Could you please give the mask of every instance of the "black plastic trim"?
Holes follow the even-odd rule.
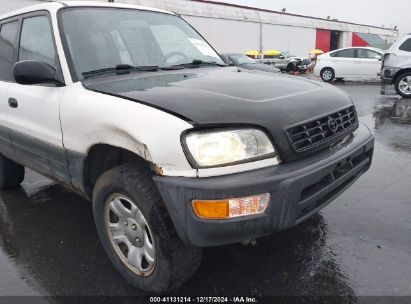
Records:
[[[164,201],[176,229],[181,239],[188,244],[201,247],[229,244],[263,236],[292,227],[318,211],[330,203],[364,173],[368,170],[371,164],[374,145],[374,138],[367,127],[361,126],[356,135],[330,150],[324,151],[296,161],[240,173],[213,177],[199,178],[153,176],[154,181]],[[223,220],[213,220],[201,219],[196,216],[192,207],[192,200],[197,199],[211,200],[254,195],[263,193],[271,193],[271,199],[270,204],[265,212],[259,215]],[[341,164],[349,163],[353,159],[358,159],[353,168],[320,189],[315,191],[307,196],[302,196],[303,191],[312,184],[320,181],[340,168]],[[309,210],[301,215],[301,207],[310,206]]]
[[[293,128],[307,124],[315,121],[321,119],[325,118],[345,110],[352,108],[354,112],[355,116],[355,123],[348,128],[339,133],[333,135],[325,140],[315,144],[311,145],[310,147],[299,150],[294,149],[296,153],[306,153],[313,150],[324,147],[329,146],[331,143],[344,137],[348,134],[351,133],[357,129],[359,125],[358,120],[358,115],[355,107],[356,106],[352,105],[347,107],[343,107],[334,111],[323,114],[313,118],[285,127],[284,130],[285,132],[291,147],[293,147],[293,141],[288,131]]]

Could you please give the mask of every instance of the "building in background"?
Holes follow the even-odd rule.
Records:
[[[325,19],[293,14],[211,1],[195,0],[115,0],[113,2],[135,4],[154,7],[176,12],[191,24],[220,52],[244,52],[251,49],[264,51],[274,49],[288,51],[299,56],[307,55],[311,49],[320,49],[326,52],[343,47],[358,46],[372,46],[386,48],[398,38],[397,30],[334,20]],[[1,0],[3,5],[0,9],[0,13],[4,13],[13,9],[36,3],[42,2],[42,0]]]

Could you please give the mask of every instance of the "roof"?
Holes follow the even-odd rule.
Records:
[[[359,37],[368,43],[368,45],[372,45],[373,46],[378,45],[382,45],[386,44],[386,41],[385,41],[378,35],[366,33],[356,33]]]
[[[168,11],[155,8],[151,7],[135,5],[131,4],[113,3],[106,2],[86,1],[58,1],[58,2],[70,7],[82,7],[86,6],[99,7],[106,7],[123,8],[127,8],[145,10],[157,12],[167,13],[170,14],[175,14],[173,13]]]
[[[192,0],[190,1],[219,5],[230,7],[242,8],[243,9],[257,10],[263,12],[273,13],[297,17],[306,18],[325,21],[330,22],[341,23],[353,25],[370,27],[375,28],[382,29],[382,27],[370,25],[356,23],[344,21],[314,17],[305,15],[295,14],[283,12],[272,10],[248,6],[229,3],[224,2],[220,2],[209,0]],[[389,30],[397,31],[399,30],[389,29],[388,27]]]
[[[384,50],[383,50],[379,48],[367,46],[361,47],[362,46],[358,47],[347,47],[334,50],[328,52],[328,53],[332,53],[334,52],[343,50],[348,49],[367,49],[375,51],[380,53],[384,53]]]
[[[55,11],[63,7],[102,7],[125,8],[143,10],[166,13],[175,15],[174,13],[160,9],[143,6],[133,5],[128,4],[110,3],[106,2],[86,1],[55,1],[49,2],[28,6],[24,8],[10,12],[4,15],[0,15],[0,20],[27,13],[35,11],[45,10],[50,11]]]

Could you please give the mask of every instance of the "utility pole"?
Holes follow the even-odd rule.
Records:
[[[257,14],[259,19],[260,25],[260,44],[259,48],[260,48],[259,50],[262,55],[263,51],[263,23],[260,15],[260,11],[258,10],[257,9]]]

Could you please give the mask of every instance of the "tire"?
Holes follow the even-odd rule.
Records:
[[[294,72],[297,70],[297,66],[293,63],[288,63],[288,65],[287,65],[285,70],[287,73]]]
[[[320,75],[323,81],[326,82],[331,82],[335,77],[335,73],[333,69],[331,68],[325,68],[321,71]]]
[[[399,95],[404,98],[411,98],[411,73],[405,73],[400,75],[399,75],[395,83],[395,89],[398,95]]]
[[[140,290],[147,294],[161,294],[178,289],[181,285],[193,275],[200,265],[202,254],[202,249],[188,246],[180,240],[159,194],[152,180],[150,170],[144,165],[130,163],[112,169],[102,175],[97,181],[93,193],[93,209],[96,226],[103,246],[114,267],[120,272],[127,281]],[[139,250],[143,250],[144,255],[140,260],[131,258],[139,255]],[[130,215],[126,209],[126,217],[124,213],[124,207],[132,210]],[[114,227],[112,232],[107,228],[110,224]],[[127,258],[131,260],[133,264],[128,263]],[[115,245],[114,238],[119,240]],[[115,213],[123,215],[119,217]],[[154,257],[154,263],[150,257]]]
[[[0,189],[7,189],[11,188],[18,187],[24,179],[25,171],[24,167],[1,155],[0,156]]]

